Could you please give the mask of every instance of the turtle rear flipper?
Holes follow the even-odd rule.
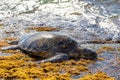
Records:
[[[61,62],[69,59],[69,55],[68,55],[64,53],[60,53],[62,54],[57,54],[54,56],[44,60],[38,61],[37,62],[37,63],[50,62]]]
[[[0,49],[4,51],[5,50],[14,50],[19,49],[19,46],[17,45],[13,45],[11,46],[3,47]]]

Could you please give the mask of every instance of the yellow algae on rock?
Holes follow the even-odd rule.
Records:
[[[5,40],[14,41],[18,39],[14,37],[7,37],[3,39]]]
[[[61,74],[49,75],[46,77],[40,79],[42,80],[71,80],[70,75],[66,73],[65,74]]]
[[[8,69],[14,68],[20,66],[24,66],[25,62],[26,61],[20,60],[16,60],[18,61],[13,60],[9,61],[10,60],[0,60],[0,68],[1,68],[5,69],[3,68]]]
[[[6,53],[11,53],[12,54],[21,53],[21,51],[19,50],[6,50],[1,52]]]
[[[104,46],[95,51],[98,53],[100,53],[106,51],[114,51],[116,49],[110,46]]]
[[[104,60],[104,58],[98,58],[99,62],[100,61]]]
[[[81,65],[85,66],[91,63],[94,63],[94,61],[81,59],[82,60],[80,60],[76,62],[78,64],[76,65]]]
[[[71,76],[78,75],[79,75],[83,72],[88,71],[87,65],[93,63],[93,61],[81,59],[76,61],[74,60],[65,61],[58,63],[53,63],[49,62],[37,64],[37,63],[34,62],[37,60],[25,54],[19,50],[6,50],[4,51],[0,51],[3,53],[8,53],[12,55],[8,56],[0,56],[0,79],[6,79],[10,80],[8,79],[29,80],[33,80],[37,79],[44,80],[71,80]],[[9,45],[5,40],[1,42],[0,47]],[[9,39],[7,40],[11,40],[13,39]]]
[[[91,63],[92,63],[92,61],[86,60],[77,60],[79,61],[71,60],[58,63],[53,63],[49,62],[43,63],[38,64],[34,63],[34,59],[33,59],[26,55],[19,52],[19,53],[14,54],[10,53],[13,55],[9,56],[0,56],[0,79],[9,79],[7,80],[11,79],[28,80],[33,80],[37,79],[44,80],[71,80],[71,76],[73,75],[77,75],[81,74],[81,72],[89,71],[88,70],[87,65]],[[115,80],[113,79],[105,76],[107,76],[107,75],[101,72],[100,72],[98,73],[97,73],[93,75],[87,76],[88,80],[90,80],[92,79],[91,78],[95,78],[93,79],[97,80],[97,78],[100,78],[100,80]],[[87,78],[85,77],[83,77],[83,79],[81,78],[80,80],[83,80]],[[88,78],[90,77],[90,79]],[[108,78],[110,79],[107,79]]]
[[[116,49],[110,46],[103,46],[102,48],[105,50],[114,51]]]
[[[83,59],[75,61],[75,60],[64,61],[59,63],[53,63],[49,62],[43,63],[38,64],[36,63],[35,62],[36,59],[29,57],[31,56],[26,55],[22,52],[19,50],[7,50],[3,51],[0,52],[4,53],[8,53],[12,55],[6,56],[0,56],[0,79],[16,79],[25,80],[23,79],[30,80],[38,79],[45,80],[70,80],[72,75],[78,75],[82,73],[80,72],[88,71],[87,65],[93,62],[89,60],[85,60]],[[6,40],[0,41],[1,42],[0,47],[10,45],[6,42],[7,38]],[[12,39],[7,39],[10,40]]]
[[[78,63],[80,64],[76,63],[81,61],[73,61],[75,60],[66,61],[59,63],[53,63],[49,62],[43,63],[38,64],[34,63],[34,59],[33,59],[26,55],[21,53],[21,52],[18,51],[18,54],[17,52],[13,54],[11,53],[13,55],[9,56],[0,56],[0,78],[3,79],[23,79],[21,80],[26,79],[31,80],[38,79],[45,80],[49,79],[54,80],[52,79],[59,80],[70,80],[70,76],[74,75],[78,75],[82,72],[89,70],[86,68],[87,64],[85,65]],[[85,59],[84,62],[85,64]],[[87,60],[86,62],[88,62]]]
[[[18,78],[20,77],[23,78],[23,77],[26,78],[40,78],[38,77],[42,74],[40,73],[43,73],[43,69],[42,68],[32,67],[28,68],[30,67],[23,67],[19,68],[15,68],[11,70],[15,73],[12,74]]]
[[[70,77],[58,76],[60,77],[53,76],[51,77],[49,77],[41,79],[42,80],[71,80]]]
[[[61,63],[64,65],[76,65],[77,64],[75,60],[71,60],[67,61]]]
[[[29,32],[31,31],[29,30],[41,31],[55,31],[60,29],[51,27],[44,26],[42,27],[32,27],[28,28],[24,31]]]
[[[0,40],[0,47],[6,46],[10,45],[6,42],[8,41],[2,40]]]
[[[94,74],[90,74],[86,75],[78,80],[115,80],[115,79],[107,75],[106,73],[100,71]]]

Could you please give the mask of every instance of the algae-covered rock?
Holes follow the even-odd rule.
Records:
[[[115,79],[109,76],[105,73],[100,71],[101,72],[98,72],[94,74],[85,75],[85,76],[79,79],[80,80],[115,80]]]

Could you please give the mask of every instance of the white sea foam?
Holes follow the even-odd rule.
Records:
[[[120,30],[120,10],[119,8],[120,4],[119,0],[100,0],[85,0],[81,1],[77,0],[76,3],[75,1],[67,3],[51,4],[47,4],[41,5],[39,4],[39,0],[27,0],[29,1],[23,0],[13,0],[15,1],[7,0],[3,0],[2,2],[1,0],[0,10],[2,11],[0,14],[0,16],[5,25],[4,31],[6,29],[14,29],[19,28],[18,34],[24,34],[22,28],[26,28],[26,27],[34,25],[35,26],[44,26],[57,27],[61,28],[60,33],[69,35],[73,37],[73,38],[77,38],[78,41],[82,39],[92,40],[93,39],[111,39],[115,40],[120,38],[120,34],[119,36]],[[80,2],[78,3],[77,1],[78,1]]]

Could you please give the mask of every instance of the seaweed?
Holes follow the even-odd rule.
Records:
[[[105,51],[115,51],[115,48],[114,48],[110,46],[104,46],[95,51],[98,53],[101,53]]]
[[[115,79],[107,75],[105,72],[100,71],[94,74],[90,74],[86,75],[78,80],[115,80]]]
[[[45,26],[43,27],[30,27],[25,29],[25,31],[29,33],[31,30],[38,31],[38,32],[43,31],[55,31],[60,30],[58,28],[50,27]]]

